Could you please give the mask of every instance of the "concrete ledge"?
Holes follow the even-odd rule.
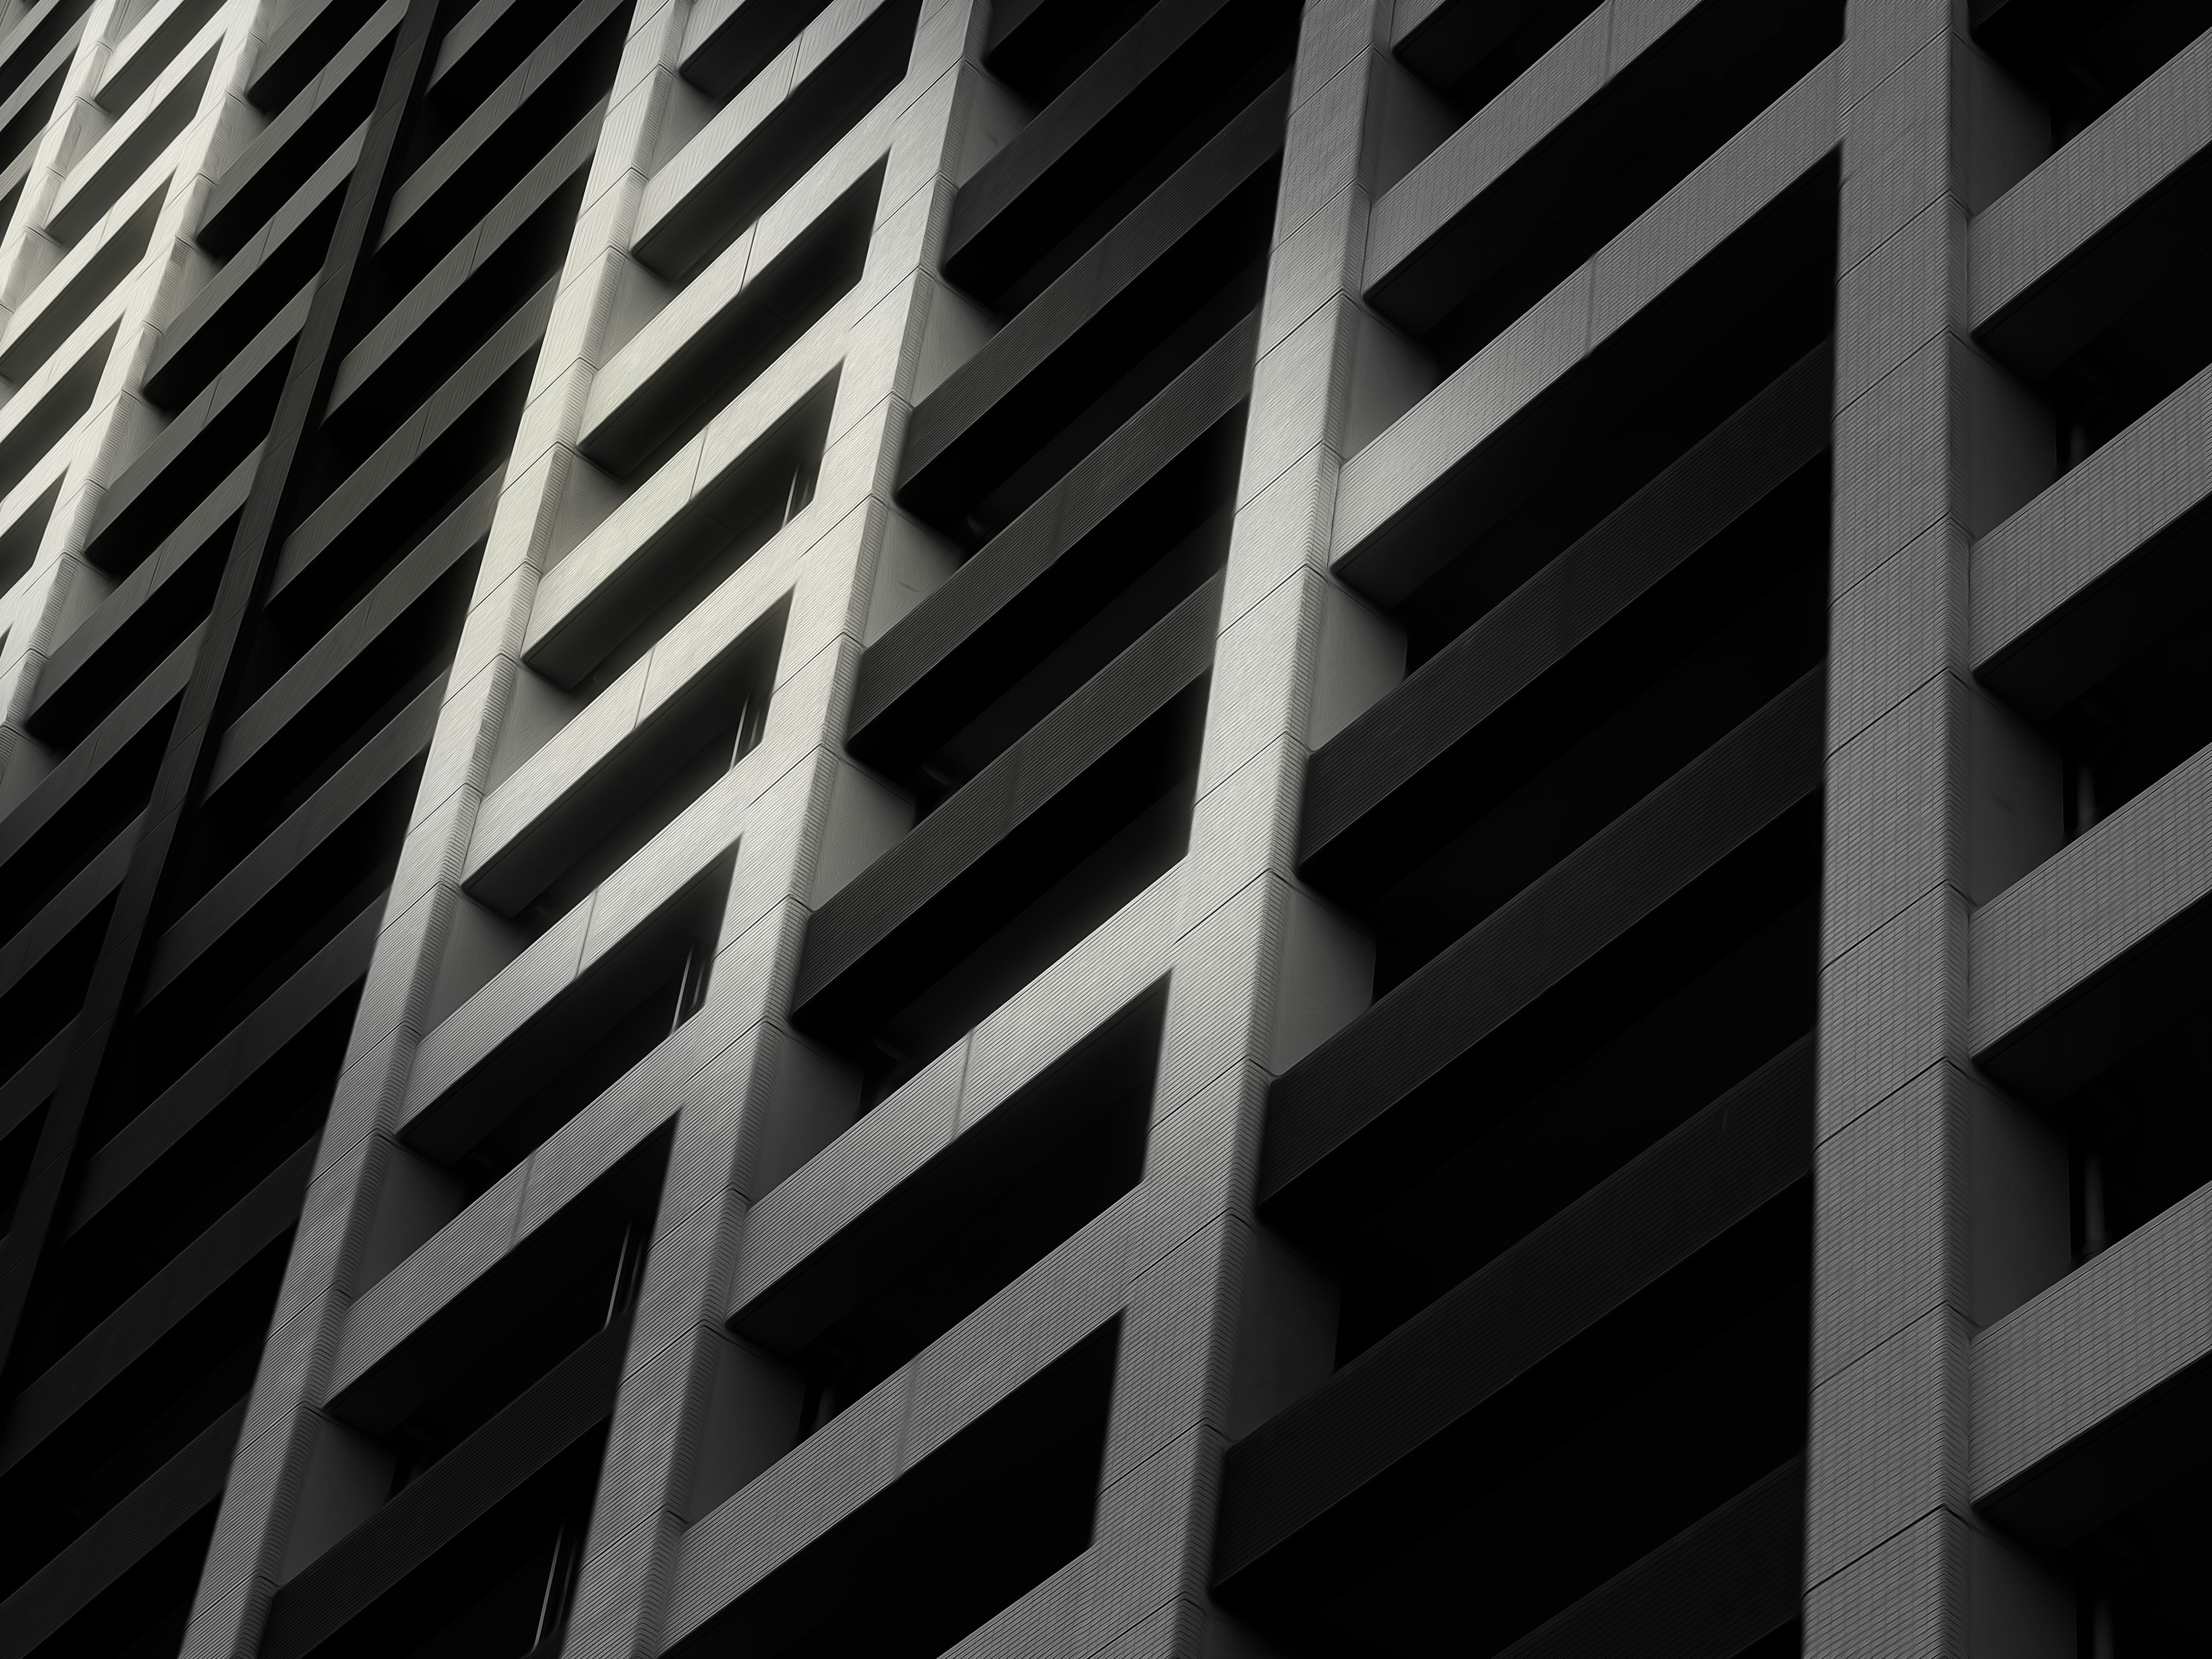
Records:
[[[2212,143],[2212,34],[2206,34],[2168,62],[1970,223],[1966,255],[1969,321],[1976,337],[2030,381],[2039,380],[2093,337],[2174,264],[2180,255],[2168,249],[2179,216],[2192,222],[2181,235],[2199,239],[2212,181],[2203,158]]]
[[[2047,718],[2096,684],[2170,617],[2189,607],[2212,576],[2206,507],[2212,500],[2212,452],[2203,439],[2212,422],[2212,368],[2202,371],[1976,543],[1971,555],[1972,652],[1977,676],[2031,715]]]
[[[2212,1280],[2201,1269],[2212,1250],[2212,1185],[2193,1194],[1978,1335],[1972,1346],[1971,1490],[1973,1501],[1995,1520],[2047,1550],[2063,1549],[2169,1480],[2212,1448]]]
[[[2060,1101],[2177,1012],[2203,977],[2195,965],[2212,912],[2212,748],[2208,746],[1981,908],[1972,918],[1968,1036],[1973,1059],[2023,1098],[2044,1104]]]
[[[1586,419],[1589,402],[1623,395],[1589,366],[1629,369],[1608,347],[1643,321],[1663,337],[1643,343],[1641,356],[1686,364],[1704,336],[1717,336],[1735,318],[1741,289],[1729,280],[1726,308],[1658,328],[1658,303],[1724,245],[1746,264],[1741,280],[1753,283],[1770,252],[1736,233],[1768,227],[1773,208],[1810,175],[1837,144],[1835,59],[1832,55],[1583,266],[1343,466],[1333,536],[1333,564],[1342,577],[1387,605],[1397,604],[1540,480],[1526,476],[1534,454],[1560,453],[1561,428]],[[1832,220],[1832,200],[1822,200],[1821,220]]]

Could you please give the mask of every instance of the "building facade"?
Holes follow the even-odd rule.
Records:
[[[2212,8],[2164,0],[3,0],[0,79],[0,1659],[809,1656],[1809,1655],[2135,1659],[2205,1648],[2212,1348]]]

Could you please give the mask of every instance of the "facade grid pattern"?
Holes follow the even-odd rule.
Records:
[[[1906,1655],[2140,1659],[2205,1645],[2201,1468],[2212,1447],[2212,12],[2179,0],[0,0],[0,1659],[825,1656]]]

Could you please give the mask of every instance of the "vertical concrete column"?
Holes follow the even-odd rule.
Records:
[[[2018,1276],[1993,1241],[2014,1236],[2037,1182],[2017,1178],[2054,1149],[1972,1069],[1965,1043],[1970,911],[2046,851],[2008,808],[2031,743],[1972,686],[1966,659],[1968,547],[2049,477],[2049,424],[1973,348],[1964,326],[1966,224],[2008,181],[1986,175],[1987,124],[1999,118],[1988,68],[1968,39],[1964,0],[1852,0],[1844,52],[1831,651],[1808,1489],[1806,1652],[1809,1655],[2071,1654],[2072,1620],[2058,1590],[1976,1520],[1966,1500],[1969,1346],[1973,1331],[2019,1299]]]
[[[1179,913],[1146,1178],[1157,1209],[1146,1261],[1133,1260],[1097,1519],[1079,1606],[1058,1630],[997,1628],[992,1651],[1103,1654],[1231,1652],[1246,1644],[1207,1598],[1220,1456],[1226,1443],[1328,1376],[1334,1346],[1334,1298],[1325,1280],[1259,1235],[1250,1196],[1269,1081],[1370,1002],[1373,947],[1352,925],[1302,889],[1292,874],[1301,783],[1319,718],[1341,723],[1401,677],[1403,646],[1390,626],[1328,580],[1327,550],[1364,352],[1400,363],[1357,300],[1372,194],[1373,137],[1388,102],[1389,0],[1313,0],[1303,16],[1282,176],[1188,857],[1180,871]]]
[[[725,1325],[745,1212],[809,1155],[848,1127],[858,1105],[858,1076],[792,1031],[786,1022],[808,912],[904,824],[902,806],[843,759],[842,740],[878,568],[915,533],[890,501],[909,414],[951,306],[933,274],[967,152],[988,9],[976,0],[927,0],[920,12],[860,289],[842,303],[850,323],[824,456],[809,514],[821,532],[795,563],[787,620],[762,746],[746,763],[765,783],[741,808],[733,878],[702,1020],[713,1057],[678,1082],[670,1159],[564,1652],[571,1656],[649,1656],[660,1650],[663,1607],[688,1525],[790,1449],[798,1429],[801,1380],[730,1337]],[[683,0],[641,0],[631,49],[611,103],[600,170],[625,169],[626,201],[613,226],[603,277],[610,297],[620,288],[630,223],[652,156],[673,153],[653,134],[688,93],[673,83],[690,6]]]

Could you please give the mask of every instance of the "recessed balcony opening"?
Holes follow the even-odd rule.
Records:
[[[763,1656],[865,1653],[887,1659],[933,1659],[1085,1551],[1091,1540],[1120,1329],[1117,1320],[1080,1343],[763,1580],[671,1655],[687,1659],[732,1651]]]
[[[994,7],[991,36],[986,46],[984,64],[992,74],[1018,92],[1033,107],[1042,108],[1067,87],[1156,5],[1158,0],[1008,0]]]
[[[1419,343],[1443,374],[1458,367],[1598,252],[1832,52],[1843,40],[1843,0],[1706,0],[1637,55],[1540,143],[1499,174],[1426,245],[1383,276],[1368,296],[1376,307]],[[1528,71],[1540,79],[1563,72],[1547,64]]]
[[[1601,1590],[1632,1574],[1662,1581],[1652,1599],[1691,1596],[1683,1613],[1741,1633],[1753,1645],[1714,1650],[1781,1655],[1802,1595],[1802,1464],[1808,1384],[1810,1192],[1802,1180],[1621,1306],[1547,1353],[1253,1571],[1216,1591],[1292,1654],[1498,1653],[1550,1621],[1589,1620],[1588,1632],[1565,1650],[1603,1650]],[[1376,1375],[1377,1408],[1389,1409],[1383,1376]]]
[[[2049,371],[2036,388],[2054,408],[2057,471],[2063,474],[2104,446],[2212,362],[2212,318],[2206,317],[2199,298],[2212,280],[2212,227],[2205,215],[2212,207],[2212,166],[2203,166],[2174,187],[2191,201],[2155,204],[2153,210],[2175,216],[2167,259],[2151,256],[2138,270],[2140,276],[2160,279]],[[2001,353],[2013,342],[2008,334],[1996,342]],[[2174,243],[2193,243],[2184,253]]]
[[[2212,988],[2200,973],[2177,1000],[2179,1006],[2123,1054],[2056,1104],[2052,1114],[2067,1135],[2069,1154],[2069,1244],[2077,1265],[2100,1254],[2212,1180],[2212,1129],[2190,1103],[2203,1100],[2212,1082]]]
[[[62,1266],[34,1291],[9,1370],[11,1419],[25,1431],[45,1428],[7,1446],[0,1472],[0,1596],[14,1591],[203,1433],[222,1434],[226,1415],[240,1407],[252,1389],[289,1254],[292,1233],[288,1227],[200,1298],[149,1345],[84,1398],[75,1371],[53,1370],[116,1305]]]
[[[1157,489],[1145,491],[1099,531],[1100,555],[1060,592],[1036,594],[1036,603],[1019,607],[1022,626],[963,687],[951,688],[931,711],[941,740],[933,747],[898,757],[891,775],[913,792],[919,817],[927,816],[1217,574],[1225,563],[1233,519],[1226,487],[1234,478],[1218,478],[1214,446],[1201,443],[1166,471]],[[1242,430],[1241,418],[1224,422],[1221,435],[1231,441]],[[1151,563],[1130,568],[1154,552]]]
[[[618,1328],[625,1333],[647,1267],[652,1241],[653,1217],[648,1213],[634,1216],[592,1244],[581,1243],[566,1254],[583,1257],[579,1265],[551,1261],[547,1282],[530,1287],[528,1316],[506,1320],[499,1340],[480,1346],[448,1367],[446,1376],[397,1425],[377,1436],[392,1459],[391,1497],[419,1482],[447,1456],[593,1339]]]
[[[1507,511],[1484,514],[1479,527],[1390,611],[1407,630],[1409,673],[1463,633],[1467,628],[1795,368],[1828,378],[1825,343],[1832,327],[1832,241],[1818,230],[1799,246],[1808,257],[1784,262],[1747,305],[1741,290],[1730,296],[1725,314],[1704,311],[1717,291],[1679,296],[1714,326],[1711,345],[1656,379],[1640,373],[1600,404],[1556,451],[1558,468],[1516,484]],[[1640,363],[1642,342],[1625,342]],[[1823,354],[1818,368],[1804,361],[1815,351]],[[1684,318],[1676,326],[1695,329],[1699,324]]]
[[[1470,735],[1425,793],[1418,825],[1391,867],[1368,872],[1366,890],[1346,890],[1377,939],[1376,994],[1397,984],[1821,661],[1826,651],[1826,468],[1824,458],[1806,467]]]
[[[900,488],[902,501],[961,546],[982,546],[1160,392],[1260,303],[1266,270],[1267,229],[1273,212],[1278,162],[1270,160],[1097,312],[1042,363],[968,423],[955,442],[933,457]],[[957,376],[924,402],[926,410],[958,392],[963,382]]]
[[[787,596],[658,708],[581,782],[569,789],[467,881],[470,896],[515,921],[523,942],[541,936],[671,825],[757,746],[765,730],[788,605]]]
[[[736,1311],[731,1327],[805,1378],[795,1437],[804,1440],[1137,1188],[1144,1171],[1165,994],[1158,988],[1000,1105],[902,1188],[800,1267]]]
[[[471,1656],[471,1659],[549,1659],[559,1653],[566,1630],[605,1450],[606,1431],[604,1421],[460,1530],[433,1555],[333,1633],[311,1645],[296,1643],[274,1616],[264,1652],[296,1659],[368,1659],[368,1655]]]
[[[1602,0],[1424,0],[1407,9],[1407,17],[1419,16],[1396,49],[1398,59],[1448,100],[1463,118],[1480,109],[1544,56],[1602,3]]]
[[[104,933],[112,900],[103,900],[71,927],[45,957],[4,993],[0,993],[0,1081],[10,1077],[37,1054],[73,1019],[82,1003]]]
[[[173,703],[134,732],[65,803],[9,856],[0,884],[0,941],[4,941],[40,913],[101,849],[106,848],[143,809],[166,746],[173,717]]]
[[[2205,645],[2212,637],[2212,512],[2199,509],[2181,520],[1982,667],[1980,680],[2032,723],[2042,743],[2041,787],[2058,795],[2045,811],[2064,842],[2087,835],[2212,744],[2212,666]]]
[[[358,983],[345,989],[248,1077],[228,1079],[219,1097],[177,1129],[176,1118],[199,1107],[189,1086],[162,1103],[156,1119],[142,1118],[146,1102],[123,1092],[98,1102],[87,1123],[82,1143],[97,1148],[86,1164],[68,1224],[64,1254],[88,1308],[117,1304],[313,1141],[321,1130],[351,1029]]]
[[[188,902],[213,884],[430,687],[446,680],[472,596],[483,545],[477,542],[409,596],[386,589],[391,599],[404,599],[404,609],[349,653],[345,649],[380,619],[363,613],[345,638],[331,641],[331,656],[343,658],[329,672],[289,683],[301,696],[296,706],[258,708],[250,703],[241,711],[240,731],[252,740],[252,752],[237,763],[219,766],[183,896]],[[251,687],[258,703],[273,687]]]
[[[620,1080],[702,1007],[707,995],[733,864],[726,856],[700,874],[560,992],[529,1021],[408,1119],[399,1131],[405,1143],[455,1174],[471,1195],[487,1188]]]
[[[1973,0],[1969,15],[1975,42],[2048,104],[2054,146],[2066,143],[2203,33],[2209,21],[2199,0]]]
[[[864,1073],[863,1107],[879,1102],[1138,896],[1182,856],[1188,842],[1206,682],[1202,673],[1107,746],[1075,780],[1014,824],[994,823],[994,839],[965,858],[963,869],[922,890],[936,857],[927,848],[941,825],[930,822],[818,910],[811,929],[793,1018],[805,1030],[858,1059]],[[878,907],[887,907],[891,922],[877,921]],[[957,826],[963,841],[976,827]]]
[[[181,1649],[218,1516],[218,1505],[210,1503],[146,1553],[37,1650],[42,1659],[50,1655],[100,1655],[105,1659],[162,1659]]]
[[[1689,964],[1622,1006],[1563,992],[1561,1006],[1534,1013],[1542,1030],[1510,1036],[1423,1102],[1439,1119],[1396,1186],[1377,1182],[1330,1217],[1304,1216],[1298,1237],[1335,1268],[1340,1291],[1335,1363],[1345,1364],[1701,1110],[1719,1101],[1813,1031],[1816,1015],[1817,895],[1807,888],[1785,909],[1747,930],[1726,928],[1729,941],[1703,963]],[[1546,1040],[1573,1032],[1582,1038],[1544,1066],[1534,1063]]]
[[[1178,6],[1199,7],[1200,0],[1164,0],[1140,27],[1123,35],[1128,18],[1107,5],[1088,8],[1097,31],[1048,68],[1045,51],[1026,55],[1008,40],[986,59],[995,73],[1011,69],[1025,96],[1042,108],[1030,88],[1066,88],[1065,67],[1082,58],[1120,94],[1038,172],[1027,150],[1062,129],[1057,118],[1019,134],[964,186],[945,266],[949,279],[1004,317],[1019,313],[1289,69],[1294,54],[1297,8],[1283,0],[1234,0],[1215,6],[1169,58],[1152,63],[1146,48],[1176,23]],[[1069,19],[1059,39],[1065,41],[1084,27]],[[1043,47],[1042,23],[1027,31]]]
[[[301,824],[297,841],[270,838],[257,850],[270,866],[289,866],[264,882],[251,854],[230,872],[238,887],[215,886],[172,921],[149,964],[127,1075],[143,1099],[159,1092],[387,891],[398,861],[425,759],[419,753],[400,767],[336,825]]]

